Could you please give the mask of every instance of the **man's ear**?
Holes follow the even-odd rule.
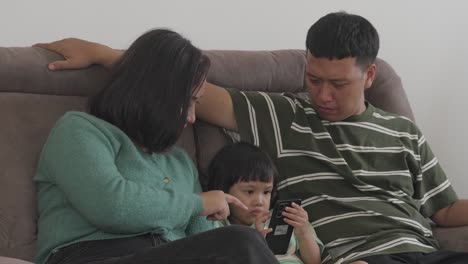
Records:
[[[376,64],[372,64],[367,68],[366,72],[365,89],[366,89],[370,88],[376,76]]]

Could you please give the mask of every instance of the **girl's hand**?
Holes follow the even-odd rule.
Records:
[[[286,207],[284,213],[283,211],[283,216],[285,217],[284,221],[294,227],[294,233],[297,239],[301,239],[311,234],[311,228],[309,221],[307,212],[300,206],[293,202],[291,207]]]
[[[292,207],[286,207],[283,213],[284,221],[294,227],[294,233],[298,242],[300,253],[300,257],[303,263],[309,263],[320,264],[320,249],[313,235],[312,235],[314,231],[312,226],[310,225],[307,212],[300,206],[295,203],[292,203]]]
[[[271,214],[267,211],[265,211],[257,216],[255,222],[255,228],[264,236],[262,237],[266,237],[266,235],[272,231],[272,228],[269,228],[265,229],[265,223],[270,217],[271,219]]]

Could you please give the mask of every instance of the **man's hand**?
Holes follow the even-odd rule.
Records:
[[[270,212],[266,211],[256,217],[255,224],[255,228],[264,236],[262,237],[266,237],[267,234],[273,231],[272,228],[269,228],[265,229],[265,224],[268,219],[272,217],[271,216]]]
[[[65,60],[52,62],[47,66],[51,70],[78,69],[88,67],[93,64],[99,64],[104,66],[107,68],[111,68],[114,63],[122,56],[123,52],[121,51],[115,50],[107,46],[97,43],[74,38],[69,38],[49,43],[39,43],[34,45],[34,47],[40,47],[57,53],[63,56]]]
[[[461,199],[450,205],[437,211],[431,218],[437,225],[444,227],[453,227],[468,226],[468,199]]]
[[[243,209],[248,210],[248,209],[240,200],[235,197],[225,193],[222,191],[210,191],[204,192],[199,194],[203,201],[203,210],[201,215],[207,216],[207,220],[223,220],[227,218],[230,214],[229,204],[239,207]]]

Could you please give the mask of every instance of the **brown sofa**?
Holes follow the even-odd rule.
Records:
[[[60,58],[58,55],[41,49],[29,48],[0,48],[0,222],[0,257],[0,263],[20,263],[8,257],[31,261],[35,253],[36,223],[37,219],[35,189],[31,179],[34,174],[36,163],[42,146],[53,124],[66,110],[83,110],[88,96],[103,86],[108,74],[103,68],[95,66],[85,70],[58,72],[49,72],[46,67],[47,63]],[[304,52],[299,50],[282,50],[280,51],[206,51],[212,61],[212,68],[208,78],[211,82],[221,85],[246,90],[304,92],[303,78],[305,63]],[[399,77],[385,61],[377,60],[378,72],[374,87],[368,90],[367,98],[373,104],[386,110],[414,118]],[[227,140],[221,130],[199,121],[194,126],[187,128],[179,142],[188,152],[197,164],[201,172],[201,183],[206,183],[203,174],[211,157]],[[434,228],[435,234],[443,248],[468,251],[468,228]]]

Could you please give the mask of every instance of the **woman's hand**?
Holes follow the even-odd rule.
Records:
[[[240,200],[235,197],[225,193],[222,191],[210,191],[206,192],[203,192],[199,194],[203,201],[203,210],[201,214],[207,216],[207,220],[223,220],[227,218],[230,214],[229,204],[239,207],[243,209],[248,210],[248,209]]]
[[[99,64],[109,68],[122,56],[123,52],[121,51],[115,50],[107,46],[97,43],[74,38],[69,38],[49,43],[39,43],[34,45],[34,47],[40,47],[57,53],[63,56],[65,60],[52,62],[47,66],[51,70],[78,69],[88,67],[93,64]]]
[[[292,207],[286,207],[284,213],[283,211],[283,216],[285,217],[284,221],[294,227],[294,233],[297,239],[299,240],[306,237],[306,236],[310,236],[311,232],[311,228],[308,217],[308,213],[300,206],[295,203],[292,203]]]
[[[271,218],[271,213],[267,211],[265,211],[257,216],[255,222],[255,227],[265,238],[268,233],[272,232],[272,228],[269,228],[265,229],[265,224],[268,219]]]

